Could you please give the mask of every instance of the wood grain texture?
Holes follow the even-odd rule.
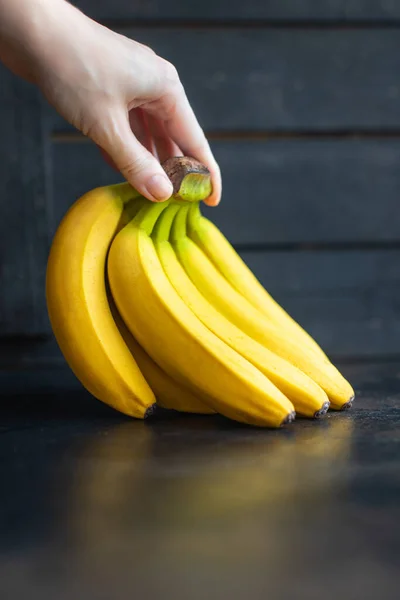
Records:
[[[389,251],[319,252],[285,252],[267,253],[245,252],[241,255],[265,286],[290,314],[314,336],[330,354],[340,356],[372,356],[382,354],[400,354],[400,271],[398,267],[400,250]]]
[[[0,230],[0,279],[1,283],[0,310],[0,335],[37,334],[48,330],[44,291],[46,261],[49,242],[48,233],[48,213],[46,189],[47,179],[45,153],[45,139],[41,116],[41,103],[35,90],[0,67],[0,129],[1,133],[0,152],[0,179],[2,188]]]
[[[222,204],[216,209],[209,209],[205,212],[215,221],[234,244],[255,245],[309,243],[374,243],[398,241],[400,237],[400,212],[399,208],[400,184],[400,139],[370,140],[301,140],[244,141],[215,141],[212,146],[222,169],[224,189]],[[53,147],[54,178],[53,183],[55,226],[75,199],[93,187],[119,181],[122,177],[104,163],[96,147],[90,143],[55,143]]]
[[[400,128],[400,36],[398,30],[342,30],[238,29],[220,30],[194,29],[144,29],[124,29],[125,34],[151,47],[161,56],[171,61],[177,68],[190,100],[202,125],[206,130],[229,131],[314,131]],[[66,128],[63,120],[52,112],[49,116],[51,126],[56,129]]]
[[[332,20],[349,21],[353,20],[400,19],[400,6],[397,0],[301,0],[249,0],[245,2],[241,0],[171,0],[167,2],[163,0],[115,0],[111,2],[107,0],[74,0],[73,3],[92,16],[99,19],[122,19],[126,18],[159,19],[213,19],[221,21],[228,19],[306,20],[318,20],[327,21]]]
[[[377,242],[398,240],[400,231],[400,213],[398,203],[400,191],[400,140],[339,140],[335,139],[315,140],[300,139],[244,142],[214,142],[215,154],[222,168],[224,187],[223,200],[219,209],[207,212],[235,244],[260,244],[364,242]]]

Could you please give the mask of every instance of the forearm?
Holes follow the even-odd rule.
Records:
[[[156,145],[159,157],[167,158],[182,152],[199,160],[209,167],[213,175],[214,195],[208,200],[212,205],[218,202],[221,187],[219,170],[203,132],[193,112],[175,68],[148,48],[95,22],[65,0],[0,0],[0,60],[16,74],[36,84],[49,102],[70,123],[90,138],[106,153],[128,181],[145,196],[152,200],[164,200],[172,194],[171,184],[159,162],[152,153]]]
[[[63,0],[0,0],[0,61],[18,75],[30,81],[36,81],[37,77],[38,64],[44,60],[51,51],[51,38],[62,20],[62,14],[78,10]]]

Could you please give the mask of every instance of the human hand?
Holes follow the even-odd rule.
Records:
[[[169,157],[184,154],[196,158],[211,170],[214,191],[206,202],[212,206],[219,203],[221,192],[220,172],[207,141],[190,105],[175,68],[147,47],[108,29],[92,20],[63,0],[0,0],[0,6],[10,2],[9,14],[13,12],[15,29],[23,38],[20,45],[13,43],[14,52],[8,48],[9,66],[15,71],[36,83],[49,101],[64,118],[96,143],[123,175],[138,191],[151,200],[164,200],[172,194],[172,186],[160,164]]]

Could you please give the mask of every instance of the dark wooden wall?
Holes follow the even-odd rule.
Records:
[[[75,3],[96,19],[148,45],[176,65],[199,118],[209,136],[223,172],[224,190],[222,206],[212,212],[212,218],[220,225],[270,291],[336,358],[369,359],[400,355],[400,3],[396,0],[246,0],[81,0]],[[69,127],[41,98],[35,89],[0,69],[0,176],[2,187],[0,230],[0,370],[64,365],[53,339],[46,314],[44,288],[46,259],[53,231],[67,208],[80,194],[95,186],[119,180],[102,161],[96,148]]]

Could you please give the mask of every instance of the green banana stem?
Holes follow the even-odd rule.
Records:
[[[196,202],[206,199],[212,192],[211,176],[209,170],[200,162],[190,157],[172,157],[163,163],[163,168],[173,184],[173,196],[175,200],[187,202]],[[125,205],[136,199],[143,198],[141,194],[126,181],[106,186],[114,196],[119,198]]]
[[[162,165],[173,185],[173,195],[174,199],[189,202],[197,202],[206,199],[212,192],[211,174],[205,165],[190,157],[172,157],[165,161]]]
[[[132,225],[141,229],[146,232],[146,234],[150,236],[155,225],[159,217],[164,210],[170,205],[170,201],[166,200],[168,201],[157,203],[146,201],[145,206],[142,206],[136,215],[130,223]]]
[[[196,174],[189,174],[184,179],[179,190],[179,197],[183,200],[190,202],[196,202],[208,197],[212,192],[211,181],[207,178],[202,175]]]
[[[187,228],[187,217],[189,209],[189,206],[183,206],[177,213],[173,222],[170,234],[170,241],[173,243],[186,236]]]
[[[154,241],[161,242],[166,241],[169,239],[171,227],[175,217],[178,211],[181,210],[181,205],[176,202],[172,202],[157,221],[152,233],[152,237]]]
[[[142,196],[139,196],[132,199],[125,204],[124,208],[124,212],[129,220],[132,220],[138,213],[141,208],[149,203],[149,200]]]
[[[147,199],[140,195],[131,199],[124,204],[123,210],[118,227],[118,231],[125,227],[137,214],[142,207],[147,203],[150,203]]]
[[[133,200],[137,198],[142,197],[140,193],[127,182],[124,182],[107,186],[115,196],[121,200],[124,205]]]
[[[172,209],[168,213],[168,217],[161,220],[156,232],[157,238],[167,240],[172,222],[181,204],[183,209],[188,202],[193,203],[198,206],[200,201],[208,197],[212,191],[211,176],[209,170],[199,162],[189,157],[172,157],[163,164],[164,169],[173,184],[174,193],[169,201],[154,204],[145,198],[127,182],[107,186],[111,193],[123,202],[124,209],[119,226],[119,230],[133,220],[135,225],[146,231],[150,236],[160,215],[173,199]],[[183,229],[186,233],[186,222]],[[182,218],[186,219],[186,214]]]
[[[200,206],[199,202],[192,205],[191,204],[188,214],[187,225],[189,233],[190,232],[196,231],[196,230],[200,224],[200,221],[202,217]]]

